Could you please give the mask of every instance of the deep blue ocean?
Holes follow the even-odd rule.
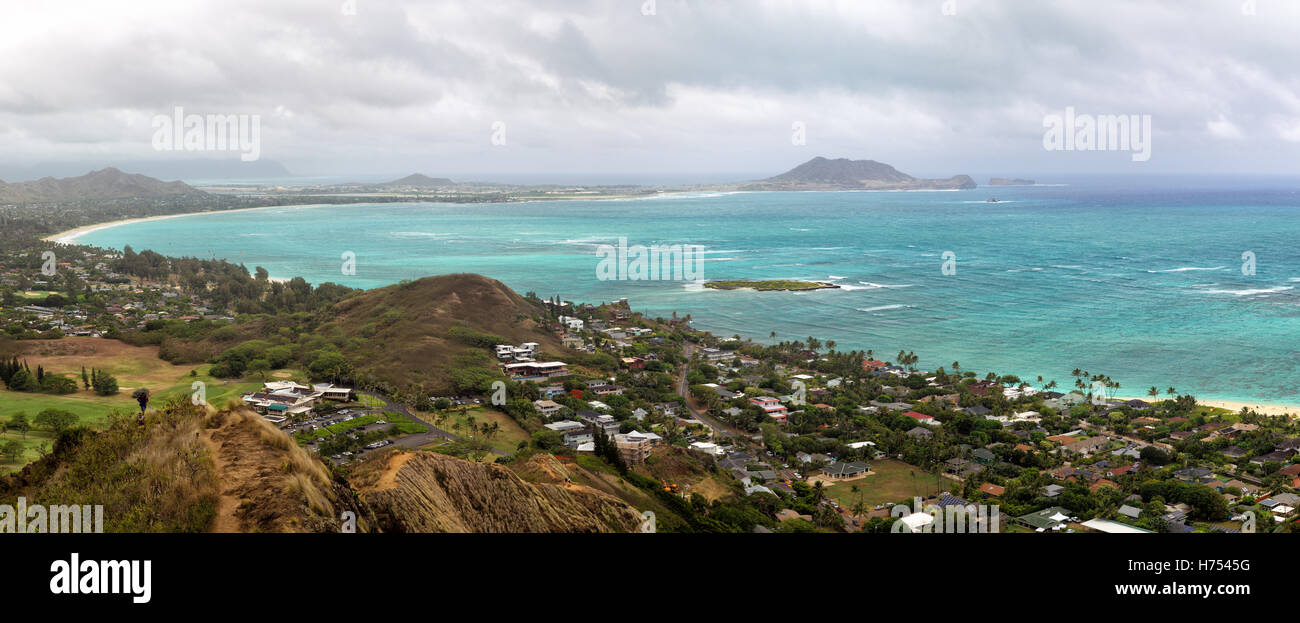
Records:
[[[757,193],[675,195],[652,199],[467,205],[397,204],[273,208],[148,221],[91,231],[78,241],[115,248],[150,249],[173,256],[218,257],[268,269],[272,275],[370,288],[435,274],[471,271],[499,279],[517,291],[594,303],[627,297],[634,308],[656,316],[691,314],[695,326],[723,335],[737,334],[759,340],[834,339],[839,349],[869,349],[889,360],[900,349],[913,350],[928,369],[958,361],[963,369],[1046,377],[1069,389],[1075,367],[1120,381],[1120,395],[1142,395],[1150,385],[1193,393],[1197,398],[1300,404],[1300,182],[1277,179],[1220,180],[1206,179],[1107,180],[1099,178],[1065,184],[934,192]],[[704,279],[799,279],[835,282],[841,289],[806,292],[715,291],[687,282],[598,280],[596,245],[616,243],[622,237],[631,245],[702,245]],[[355,275],[342,274],[344,252],[356,254]],[[955,274],[943,275],[944,252],[955,255]],[[1243,274],[1245,252],[1254,253],[1254,274]]]

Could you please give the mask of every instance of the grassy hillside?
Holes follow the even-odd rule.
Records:
[[[221,405],[259,386],[257,379],[239,380],[219,379],[209,376],[209,364],[174,365],[159,358],[157,346],[134,346],[110,339],[70,337],[57,340],[32,340],[0,342],[0,356],[16,355],[33,367],[42,366],[47,372],[77,378],[78,392],[62,395],[16,392],[0,388],[0,421],[10,422],[17,413],[25,413],[29,420],[45,409],[66,410],[78,416],[78,424],[102,429],[113,412],[134,413],[139,409],[130,394],[135,388],[146,387],[152,392],[154,404],[163,404],[172,399],[186,399],[191,395],[193,382],[203,382],[209,404]],[[13,429],[0,434],[0,444],[15,439],[23,444],[24,452],[11,464],[6,456],[0,459],[0,472],[10,471],[37,458],[52,447],[54,440],[53,432],[35,428],[24,434]],[[81,387],[80,372],[83,367],[103,370],[118,379],[120,392],[111,396],[100,396]]]
[[[470,273],[431,277],[365,292],[342,301],[332,311],[333,320],[320,328],[322,334],[340,333],[350,339],[345,352],[359,377],[379,380],[399,389],[413,385],[435,390],[450,388],[452,380],[449,373],[457,356],[471,352],[480,356],[495,336],[513,344],[536,341],[543,353],[561,354],[564,350],[556,336],[540,327],[537,320],[544,316],[540,305],[529,302],[498,281]]]

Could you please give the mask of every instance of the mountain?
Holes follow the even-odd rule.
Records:
[[[925,179],[915,178],[899,171],[890,165],[871,160],[828,159],[819,156],[782,174],[742,186],[742,190],[793,190],[797,191],[816,190],[912,190],[967,189],[976,187],[975,181],[966,175],[960,175],[945,179]]]
[[[35,180],[44,177],[73,177],[87,171],[113,167],[160,179],[173,180],[202,180],[276,178],[288,178],[294,176],[282,163],[265,158],[247,162],[237,159],[191,158],[189,159],[95,161],[89,160],[75,161],[43,162],[28,166],[9,164],[0,166],[0,178],[15,181]]]
[[[0,180],[0,203],[65,203],[96,199],[149,199],[206,194],[182,182],[165,182],[142,175],[125,173],[115,168],[107,168],[76,177],[59,179],[48,177],[37,180],[6,184]]]
[[[492,359],[488,350],[497,343],[539,343],[539,351],[554,356],[567,351],[554,333],[541,327],[545,312],[543,305],[525,299],[500,282],[476,274],[455,274],[431,277],[362,292],[338,303],[330,312],[331,321],[318,331],[325,336],[336,332],[347,339],[343,352],[352,364],[357,379],[373,380],[399,391],[415,385],[437,392],[455,388],[452,373],[491,368],[495,373],[495,359],[483,365],[482,358]]]
[[[453,186],[457,183],[447,178],[434,178],[421,174],[416,173],[381,185],[388,187],[421,188],[433,188]]]
[[[1012,179],[1006,178],[991,178],[989,182],[989,186],[1031,186],[1035,184],[1035,180],[1016,178]]]

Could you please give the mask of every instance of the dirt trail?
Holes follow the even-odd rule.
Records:
[[[236,533],[241,531],[239,519],[234,514],[240,503],[239,499],[230,493],[231,489],[226,486],[229,481],[226,475],[226,462],[222,459],[217,443],[212,439],[211,430],[206,429],[201,432],[200,438],[209,451],[212,458],[217,478],[222,487],[219,498],[215,517],[210,528],[210,532],[223,533]]]

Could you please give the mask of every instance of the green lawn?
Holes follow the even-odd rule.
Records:
[[[850,508],[860,500],[870,509],[878,504],[899,502],[917,496],[924,498],[944,490],[952,490],[959,487],[961,483],[945,480],[914,466],[894,460],[883,460],[869,463],[874,474],[851,482],[837,483],[826,488],[826,494],[837,501],[842,507]],[[859,489],[856,494],[852,490],[855,485]]]
[[[485,423],[496,423],[500,428],[488,441],[492,447],[508,454],[514,454],[520,442],[531,440],[531,435],[505,413],[482,405],[467,409],[464,415],[460,414],[458,409],[448,410],[445,415],[435,413],[424,418],[442,429],[457,435],[472,435],[479,438],[482,433],[475,432],[471,425],[480,426]],[[444,417],[439,421],[439,415]]]

